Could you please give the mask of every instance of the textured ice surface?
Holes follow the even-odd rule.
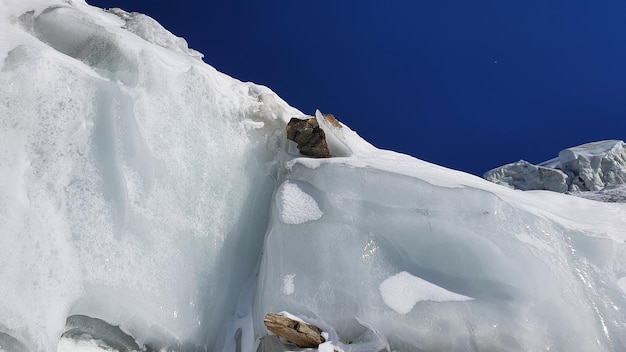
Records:
[[[258,288],[256,325],[258,330],[263,312],[287,310],[297,315],[317,318],[333,327],[344,342],[354,340],[364,332],[363,323],[387,337],[392,348],[403,350],[503,350],[512,351],[559,350],[619,350],[624,347],[624,296],[616,281],[624,271],[624,232],[616,225],[624,223],[623,205],[596,205],[613,214],[613,220],[599,220],[592,212],[584,221],[588,201],[554,193],[523,193],[510,190],[468,176],[456,179],[467,187],[441,187],[419,179],[437,172],[437,167],[430,165],[410,176],[366,166],[371,162],[380,163],[362,153],[353,158],[361,158],[362,168],[331,160],[294,159],[284,182],[306,182],[313,190],[325,216],[317,220],[295,225],[282,222],[274,211],[266,238]],[[286,275],[294,275],[295,291],[287,295],[280,291]],[[438,180],[451,186],[455,172]],[[580,225],[588,220],[592,230]],[[579,218],[578,222],[567,220],[568,216]],[[424,287],[437,288],[424,293]],[[569,204],[569,210],[560,204]]]
[[[566,192],[568,189],[567,181],[568,177],[563,171],[556,169],[537,165],[533,165],[526,161],[520,159],[520,161],[502,166],[489,171],[483,175],[486,180],[515,189],[524,190],[549,190],[559,192]]]
[[[472,351],[495,350],[625,351],[626,207],[622,204],[604,204],[548,192],[516,192],[472,176],[371,146],[346,126],[337,127],[316,113],[335,159],[311,159],[292,154],[284,135],[286,120],[303,115],[264,87],[231,79],[198,60],[199,55],[149,18],[116,10],[107,13],[78,0],[4,0],[0,12],[0,244],[0,347],[12,351],[49,351],[106,350],[120,341],[179,351],[256,351],[256,339],[267,332],[262,322],[265,313],[285,310],[319,325],[329,336],[325,348],[337,347],[345,351],[416,350]],[[89,332],[74,336],[70,331]]]
[[[167,50],[128,31],[120,17],[89,6],[80,1],[34,1],[26,3],[3,1],[0,25],[2,67],[0,73],[0,217],[2,226],[0,266],[0,330],[24,343],[31,351],[51,351],[56,347],[68,316],[80,313],[118,325],[140,343],[189,349],[217,344],[237,306],[239,296],[257,266],[277,170],[275,160],[284,118],[300,114],[264,87],[238,82],[183,52]],[[262,122],[261,128],[248,129],[245,121]]]
[[[559,154],[558,158],[554,158],[538,165],[533,165],[523,160],[496,168],[485,173],[484,178],[495,183],[522,190],[549,190],[559,192],[571,191],[575,195],[590,199],[605,201],[623,201],[624,197],[619,195],[615,188],[622,187],[626,184],[626,145],[623,141],[613,140],[604,140],[564,149]]]
[[[584,144],[577,147],[567,148],[559,153],[560,166],[572,179],[570,190],[575,191],[597,191],[606,187],[617,186],[626,184],[626,145],[623,141],[613,140],[608,140]]]

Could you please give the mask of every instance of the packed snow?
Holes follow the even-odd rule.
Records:
[[[277,189],[276,202],[281,222],[288,224],[299,224],[320,219],[323,214],[319,207],[318,203],[313,196],[303,190],[306,186],[304,184],[300,185],[294,182],[286,181]]]
[[[287,120],[304,115],[263,86],[236,81],[201,61],[201,55],[147,16],[116,9],[104,11],[79,0],[3,0],[0,10],[0,244],[0,351],[107,351],[117,349],[240,351],[254,352],[266,330],[262,320],[266,313],[286,311],[321,328],[328,338],[319,351],[485,351],[621,351],[626,350],[626,204],[599,202],[546,191],[517,192],[476,177],[372,146],[344,124],[330,122],[318,111],[314,113],[326,134],[333,159],[303,158],[284,137]]]
[[[399,314],[408,314],[419,301],[434,301],[438,302],[449,301],[461,301],[470,300],[471,298],[451,292],[413,275],[404,271],[385,279],[380,285],[380,293],[385,304]]]
[[[281,289],[281,293],[285,295],[290,295],[294,294],[295,290],[295,286],[294,281],[296,275],[294,274],[288,274],[283,277],[283,283]]]

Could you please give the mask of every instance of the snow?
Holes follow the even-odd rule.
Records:
[[[281,293],[285,295],[290,295],[294,294],[295,290],[294,280],[296,275],[294,274],[288,274],[283,277],[283,283],[281,289]]]
[[[559,153],[559,159],[561,164],[564,164],[582,157],[589,159],[589,158],[601,156],[607,153],[620,151],[624,146],[624,142],[617,140],[606,140],[596,142],[588,143],[578,146],[565,149]]]
[[[62,338],[59,342],[58,347],[58,351],[73,352],[113,352],[118,350],[113,349],[106,345],[96,340],[91,339],[81,340],[76,340],[72,339]]]
[[[262,324],[265,313],[285,311],[321,327],[330,339],[321,349],[336,348],[347,352],[391,350],[496,350],[519,351],[553,350],[620,351],[626,349],[626,243],[626,204],[593,201],[545,191],[516,191],[408,156],[375,148],[347,126],[331,124],[319,111],[314,114],[326,132],[333,159],[302,158],[284,137],[288,119],[304,115],[265,87],[227,77],[199,60],[200,55],[148,17],[119,10],[103,11],[78,0],[4,0],[0,16],[0,249],[0,345],[15,351],[46,351],[107,350],[102,341],[133,340],[156,350],[256,351],[258,338],[268,332]],[[90,332],[84,338],[59,337],[69,329]],[[101,326],[96,329],[78,316],[91,317]]]
[[[413,275],[405,271],[403,271],[384,280],[380,285],[380,293],[385,304],[399,314],[408,314],[418,302],[425,301],[445,302],[446,301],[460,301],[471,300],[472,298],[454,293]]]
[[[319,205],[315,198],[303,190],[306,186],[304,184],[298,185],[297,183],[288,181],[283,183],[278,189],[276,199],[276,203],[281,221],[286,224],[301,224],[310,221],[316,220],[321,218],[323,213],[320,209]]]

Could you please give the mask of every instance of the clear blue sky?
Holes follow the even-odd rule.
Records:
[[[313,113],[316,108],[335,115],[363,137],[378,147],[403,152],[434,163],[480,175],[491,168],[522,159],[537,163],[554,157],[563,148],[596,140],[626,139],[626,0],[400,0],[388,1],[370,0],[348,1],[325,0],[255,1],[248,0],[163,2],[144,0],[87,0],[92,6],[117,7],[150,15],[176,35],[184,37],[192,47],[205,55],[205,62],[236,78],[268,86],[293,106],[306,113]]]

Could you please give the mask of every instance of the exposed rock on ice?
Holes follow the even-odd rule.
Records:
[[[299,347],[308,348],[315,348],[326,340],[322,335],[322,331],[317,326],[312,325],[300,320],[295,320],[287,316],[273,313],[265,314],[264,323],[268,330],[272,332],[278,336]]]
[[[302,155],[313,157],[319,157],[323,158],[330,157],[330,153],[328,147],[324,130],[320,128],[320,127],[315,116],[307,119],[292,118],[287,125],[286,130],[288,139],[297,143],[297,147]]]
[[[323,118],[328,122],[335,127],[339,128],[343,128],[342,127],[341,123],[337,120],[333,114],[323,114]]]
[[[484,178],[495,183],[522,190],[549,190],[559,192],[574,192],[597,191],[605,188],[609,189],[626,184],[626,151],[624,142],[616,140],[607,140],[565,149],[560,152],[558,158],[553,159],[539,165],[533,165],[523,160],[515,163],[505,165],[485,173]]]

